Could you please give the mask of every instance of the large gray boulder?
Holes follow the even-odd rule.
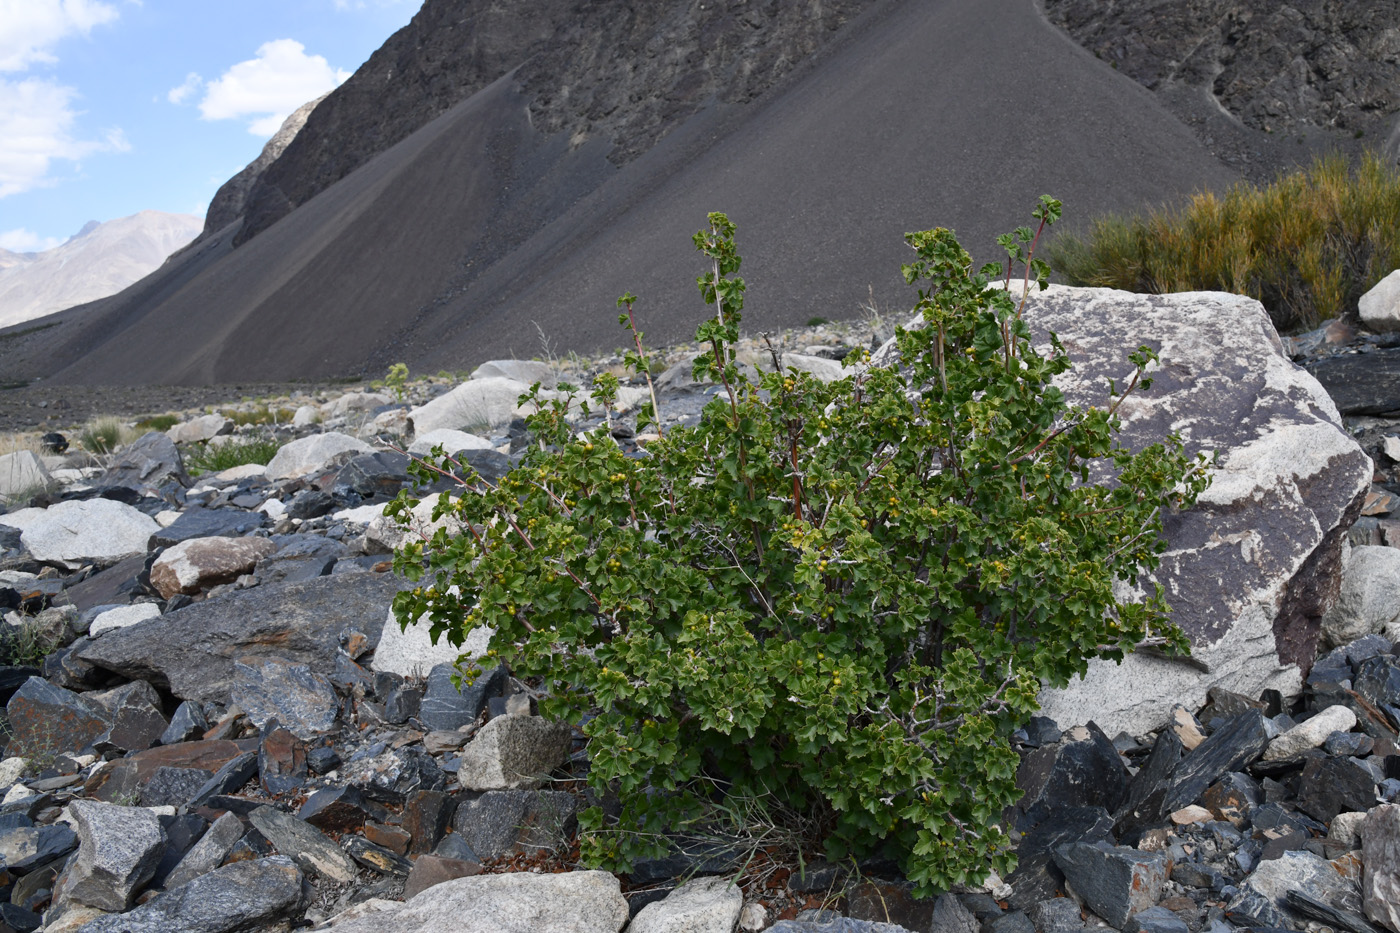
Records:
[[[1126,355],[1142,343],[1155,347],[1160,355],[1151,390],[1134,394],[1121,408],[1124,445],[1140,449],[1176,431],[1190,452],[1217,451],[1212,484],[1193,509],[1166,518],[1168,546],[1159,570],[1141,584],[1162,583],[1175,620],[1192,642],[1190,662],[1137,652],[1121,663],[1093,662],[1086,678],[1042,695],[1043,712],[1063,726],[1094,721],[1111,736],[1122,729],[1137,735],[1163,726],[1175,704],[1198,709],[1212,685],[1251,697],[1270,687],[1295,696],[1316,653],[1322,617],[1337,599],[1344,534],[1358,515],[1371,479],[1372,463],[1343,428],[1336,406],[1313,377],[1290,362],[1262,305],[1252,299],[1221,293],[1154,295],[1056,286],[1030,295],[1023,313],[1043,344],[1047,332],[1057,332],[1075,367],[1057,381],[1071,404],[1102,405],[1107,401],[1109,377],[1121,381],[1132,371]],[[877,363],[895,358],[889,343],[874,357]]]
[[[26,508],[1,516],[4,524],[20,529],[23,546],[37,560],[72,569],[91,563],[112,564],[125,558],[146,553],[148,540],[160,527],[153,519],[129,505],[107,499],[98,498],[84,501],[63,501],[46,508]]]
[[[231,582],[241,575],[251,572],[259,560],[269,556],[277,550],[277,545],[266,538],[213,536],[185,540],[171,546],[153,563],[150,573],[151,585],[167,600],[178,593],[193,594],[218,584]]]
[[[375,901],[343,919],[334,920],[326,929],[338,933],[559,933],[618,933],[628,921],[628,908],[617,878],[608,872],[582,871],[559,874],[522,873],[474,876],[447,881],[424,890],[404,904]]]
[[[529,384],[513,379],[496,376],[471,380],[410,411],[409,415],[416,436],[440,429],[451,429],[469,432],[506,425],[515,417],[529,413],[530,409],[520,407],[517,403],[518,397],[529,390]],[[558,393],[542,389],[541,397],[557,397]]]
[[[274,480],[289,479],[313,473],[330,463],[338,455],[348,452],[359,454],[372,453],[374,449],[362,441],[343,433],[329,432],[304,437],[284,445],[267,465],[267,478]]]
[[[389,574],[366,573],[323,577],[298,583],[264,585],[209,599],[144,622],[111,631],[74,652],[83,660],[126,677],[169,687],[178,698],[229,703],[231,686],[238,680],[234,662],[252,657],[276,657],[304,665],[317,674],[329,677],[334,671],[342,631],[361,631],[375,645],[393,596],[406,585],[402,578]]]

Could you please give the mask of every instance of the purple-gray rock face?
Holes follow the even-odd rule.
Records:
[[[1249,126],[1270,131],[1289,129],[1299,124],[1367,132],[1379,129],[1400,105],[1400,36],[1393,27],[1400,17],[1400,2],[1389,0],[1306,2],[1270,0],[1175,0],[1148,3],[1141,0],[1044,0],[1046,15],[1081,44],[1152,91],[1168,91],[1175,87],[1198,89]]]
[[[757,97],[835,35],[839,26],[877,0],[832,0],[744,4],[578,4],[561,0],[533,0],[505,5],[485,0],[429,0],[410,23],[388,40],[355,74],[314,109],[287,148],[253,183],[241,208],[246,218],[234,244],[242,243],[359,166],[510,71],[527,98],[531,125],[547,134],[568,131],[577,142],[598,134],[612,141],[611,160],[620,164],[646,151],[666,133],[710,101],[743,102]],[[211,207],[205,237],[232,219]]]
[[[1341,545],[1363,502],[1372,472],[1371,461],[1343,429],[1336,407],[1314,379],[1289,361],[1263,307],[1252,299],[1221,293],[1191,293],[1157,296],[1057,286],[1030,296],[1024,312],[1034,331],[1058,333],[1075,367],[1057,381],[1071,404],[1102,405],[1108,397],[1108,379],[1122,380],[1132,372],[1126,356],[1141,343],[1151,345],[1161,356],[1150,391],[1135,393],[1121,406],[1123,444],[1138,450],[1176,431],[1190,452],[1215,451],[1218,457],[1211,486],[1190,511],[1166,517],[1168,550],[1146,586],[1161,582],[1175,622],[1191,638],[1192,658],[1172,660],[1138,651],[1119,664],[1093,661],[1087,678],[1042,695],[1043,713],[1064,726],[1094,721],[1111,736],[1122,729],[1136,735],[1161,727],[1175,704],[1198,709],[1212,685],[1252,697],[1269,688],[1296,695],[1315,656],[1322,615],[1338,597]],[[874,356],[877,364],[895,351],[889,344]]]

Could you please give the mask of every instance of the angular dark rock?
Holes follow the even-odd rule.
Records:
[[[1016,846],[1017,867],[1006,880],[1014,890],[1008,901],[1018,909],[1028,911],[1037,903],[1054,898],[1063,885],[1064,875],[1054,862],[1053,853],[1059,846],[1073,842],[1112,842],[1113,817],[1103,807],[1095,806],[1078,807],[1062,805],[1047,810],[1044,818],[1034,826],[1022,826],[1024,834]]]
[[[929,929],[931,933],[978,933],[980,926],[977,917],[966,907],[956,895],[944,894],[936,899]]]
[[[354,860],[365,867],[382,874],[389,874],[406,877],[414,864],[402,856],[382,846],[377,845],[360,836],[349,836],[344,849]]]
[[[1227,820],[1238,828],[1247,823],[1251,809],[1263,803],[1263,791],[1258,782],[1246,773],[1236,771],[1227,773],[1205,790],[1200,799],[1201,805],[1207,808],[1218,819]]]
[[[385,699],[384,707],[386,720],[392,724],[402,724],[419,714],[423,697],[422,691],[417,688],[405,685],[401,685],[390,692]]]
[[[383,847],[398,855],[407,855],[411,836],[408,831],[399,826],[385,824],[371,821],[366,823],[362,831],[363,836],[368,840],[376,845]]]
[[[1018,769],[1016,779],[1023,796],[1016,806],[1022,815],[1018,820],[1018,826],[1023,828],[1031,821],[1038,822],[1038,813],[1065,807],[1100,807],[1111,813],[1117,811],[1124,801],[1128,787],[1128,774],[1113,744],[1095,724],[1069,730],[1060,742],[1039,748],[1027,755]]]
[[[1104,843],[1068,843],[1054,851],[1055,862],[1077,894],[1100,916],[1115,928],[1122,929],[1131,916],[1156,904],[1167,877],[1169,862],[1161,853],[1141,851],[1124,847],[1114,847]]]
[[[508,675],[505,667],[499,667],[478,677],[474,683],[459,692],[452,682],[453,668],[450,664],[438,664],[430,673],[420,707],[419,718],[428,729],[434,731],[451,731],[476,721],[485,707],[488,698],[502,693],[508,681]]]
[[[1123,928],[1124,933],[1189,933],[1189,928],[1186,922],[1170,910],[1161,906],[1153,906],[1130,917]]]
[[[255,748],[255,741],[204,740],[157,747],[146,751],[130,754],[91,776],[86,783],[84,791],[88,796],[108,801],[138,797],[142,788],[160,767],[193,768],[216,772],[242,753]]]
[[[257,580],[263,585],[284,582],[299,582],[314,579],[328,574],[336,561],[348,554],[348,548],[341,542],[320,535],[303,534],[288,536],[275,536],[272,540],[280,547],[275,553],[259,562],[256,571]]]
[[[191,479],[185,469],[182,458],[175,444],[164,433],[150,432],[120,450],[109,468],[92,483],[96,487],[122,487],[142,493],[153,493],[158,497],[169,487],[189,487]]]
[[[235,814],[226,812],[215,821],[202,836],[183,856],[167,877],[163,886],[168,890],[175,888],[219,867],[238,841],[244,836],[246,830],[241,820]]]
[[[258,762],[260,782],[265,792],[273,796],[278,796],[300,787],[305,781],[308,773],[305,744],[290,731],[279,726],[265,730],[260,742]]]
[[[454,798],[440,791],[416,791],[408,795],[405,801],[401,825],[410,837],[409,854],[430,853],[443,837],[451,822],[457,803]]]
[[[184,933],[221,933],[272,928],[281,921],[299,918],[309,900],[310,892],[302,873],[289,858],[278,856],[226,865],[183,884],[120,916],[111,916],[92,921],[82,928],[83,933],[169,933],[178,929]]]
[[[162,851],[161,858],[149,883],[150,888],[164,888],[169,877],[187,854],[203,838],[211,824],[201,816],[188,813],[178,813],[171,815],[160,814],[159,820],[166,837],[166,844]]]
[[[160,745],[172,745],[196,739],[202,736],[210,727],[199,704],[189,701],[183,701],[172,716],[169,725],[160,737]]]
[[[1195,802],[1209,785],[1228,772],[1237,771],[1259,758],[1267,746],[1269,739],[1262,713],[1252,710],[1227,721],[1193,751],[1184,757],[1171,772],[1168,789],[1163,800],[1164,811],[1171,812]]]
[[[123,753],[148,749],[157,743],[169,725],[160,709],[161,701],[153,687],[142,681],[135,681],[123,686],[85,695],[89,699],[94,700],[107,710],[111,724],[107,731],[93,741],[94,748],[103,753],[110,751]]]
[[[393,598],[405,581],[390,574],[361,574],[347,577],[324,577],[305,582],[254,587],[196,603],[139,625],[112,631],[77,652],[82,659],[128,678],[146,680],[158,686],[168,686],[178,698],[229,704],[231,687],[236,683],[235,661],[264,655],[308,665],[312,672],[327,676],[335,671],[340,632],[350,626],[364,632],[376,643]]]
[[[1146,760],[1130,781],[1126,800],[1115,818],[1120,841],[1126,844],[1135,844],[1142,832],[1154,826],[1169,812],[1165,805],[1169,779],[1181,759],[1184,749],[1180,740],[1171,729],[1163,729],[1159,733]]]
[[[571,794],[557,791],[516,791],[489,791],[474,799],[460,802],[452,819],[453,830],[480,858],[487,859],[520,852],[550,851],[565,844],[577,827],[578,798]]]
[[[385,811],[378,804],[364,799],[359,789],[353,786],[321,788],[310,795],[299,810],[297,817],[326,832],[341,833],[359,831],[368,819],[380,819],[385,817]]]
[[[915,898],[911,888],[907,883],[869,879],[859,882],[847,892],[847,916],[854,920],[887,922],[913,930],[928,930],[932,922],[936,903],[934,898]],[[1024,931],[1006,931],[1006,933],[1024,933]]]
[[[258,770],[258,754],[255,750],[241,753],[224,764],[199,790],[190,802],[190,806],[197,806],[214,797],[236,792],[254,778]]]
[[[341,758],[334,748],[327,746],[319,746],[308,750],[307,755],[307,765],[312,772],[323,775],[333,770],[341,764]]]
[[[140,796],[141,805],[145,807],[168,806],[180,807],[189,803],[212,776],[211,772],[203,769],[168,767],[159,767],[141,789]]]
[[[336,475],[332,488],[339,492],[350,492],[367,499],[377,496],[393,498],[410,479],[407,470],[409,459],[406,455],[393,451],[377,451],[370,454],[361,454],[344,465]]]
[[[329,493],[317,490],[305,490],[298,493],[287,506],[285,516],[290,519],[299,519],[304,521],[325,515],[339,508],[342,504],[333,496]]]
[[[10,756],[28,757],[65,751],[81,751],[105,733],[110,725],[110,716],[103,707],[84,696],[54,685],[39,677],[31,677],[12,697],[6,707],[6,714],[12,733],[5,753]]]
[[[1376,781],[1368,772],[1346,759],[1324,758],[1311,758],[1305,767],[1299,781],[1297,800],[1297,809],[1322,822],[1330,822],[1339,812],[1368,812],[1376,803]]]
[[[4,860],[5,868],[16,874],[26,874],[67,854],[78,846],[77,835],[65,824],[60,823],[46,826],[18,826],[4,832],[0,839],[0,855]]]
[[[1286,891],[1285,895],[1286,903],[1294,912],[1308,919],[1348,933],[1384,933],[1383,928],[1371,923],[1365,916],[1349,911],[1338,909],[1327,903],[1300,891]]]
[[[460,860],[477,862],[481,861],[473,849],[458,835],[454,833],[448,833],[443,838],[431,853],[439,857]]]
[[[985,933],[1038,933],[1033,923],[1025,913],[1019,910],[1011,910],[985,924]]]
[[[265,513],[231,509],[207,509],[193,504],[184,510],[174,522],[152,534],[147,549],[165,548],[186,540],[208,537],[237,537],[245,535],[263,526],[266,521]]]
[[[1393,706],[1400,706],[1400,659],[1388,654],[1382,654],[1370,658],[1362,662],[1358,667],[1354,682],[1354,690],[1368,701],[1378,707]]]
[[[242,658],[234,663],[234,671],[238,681],[230,690],[231,701],[241,708],[255,725],[262,729],[274,720],[303,741],[334,729],[340,702],[328,678],[313,671],[308,666],[274,657]]]
[[[410,746],[346,763],[341,770],[342,780],[358,786],[366,797],[386,803],[399,805],[414,791],[442,790],[446,786],[447,776],[432,757],[420,748]]]

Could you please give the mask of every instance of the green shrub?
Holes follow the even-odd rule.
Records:
[[[194,475],[220,471],[248,464],[267,465],[282,445],[274,438],[253,437],[245,440],[235,440],[215,446],[206,446],[191,453],[184,458],[187,470]]]
[[[406,388],[409,372],[407,365],[403,363],[395,363],[390,366],[384,381],[385,385],[391,389],[399,402],[403,402],[406,394]]]
[[[1115,445],[1116,409],[1155,357],[1146,347],[1131,355],[1135,375],[1103,408],[1072,408],[1050,381],[1071,365],[1058,342],[1042,357],[1007,290],[988,286],[999,265],[972,273],[970,256],[944,228],[906,236],[918,258],[904,270],[908,282],[925,281],[917,306],[926,326],[897,333],[904,366],[858,369],[828,385],[779,365],[757,385],[743,381],[734,357],[745,289],[728,219],[716,213],[695,241],[711,265],[698,284],[711,312],[697,332],[696,374],[724,386],[694,427],[668,429],[640,458],[627,457],[602,427],[576,437],[566,422],[567,402],[539,402],[529,424],[538,439],[521,465],[494,487],[482,482],[437,500],[433,515],[461,523],[401,547],[394,567],[419,584],[393,601],[401,625],[428,613],[434,632],[458,643],[478,625],[494,629],[484,665],[502,661],[539,691],[544,714],[586,724],[592,788],[621,802],[616,818],[594,806],[580,820],[582,851],[590,863],[616,870],[665,849],[665,833],[754,808],[813,835],[832,859],[886,847],[925,893],[1011,867],[1001,814],[1018,796],[1010,734],[1035,712],[1041,684],[1064,685],[1096,656],[1118,659],[1141,642],[1182,650],[1185,638],[1170,624],[1160,590],[1140,602],[1115,596],[1114,585],[1157,565],[1163,510],[1191,503],[1207,483],[1203,460],[1187,458],[1175,437],[1134,454]],[[1036,236],[1023,227],[1000,241],[1044,286],[1047,269],[1025,251]],[[1036,211],[1042,228],[1059,216],[1059,203],[1047,198]],[[405,493],[387,510],[403,519],[415,501]],[[1117,474],[1112,486],[1090,480],[1100,464]],[[617,380],[599,379],[594,394],[607,403]],[[633,370],[646,371],[645,355],[628,353]],[[634,332],[630,294],[621,322]]]
[[[1209,193],[1195,195],[1184,208],[1131,218],[1111,216],[1093,221],[1087,235],[1061,235],[1048,245],[1050,261],[1071,283],[1153,293],[1195,290],[1223,290],[1260,299],[1279,330],[1308,326],[1355,309],[1359,297],[1400,264],[1400,170],[1375,155],[1366,155],[1352,172],[1341,155],[1317,160],[1309,171],[1282,176],[1263,189],[1241,183],[1221,198]]]

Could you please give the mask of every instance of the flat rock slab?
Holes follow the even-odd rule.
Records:
[[[429,887],[404,904],[380,902],[358,915],[334,921],[326,928],[337,933],[559,933],[618,933],[628,921],[628,908],[616,877],[600,870],[554,874],[523,873],[475,876],[451,880]]]
[[[240,755],[256,749],[259,742],[255,739],[235,740],[208,740],[183,742],[173,745],[161,746],[125,756],[91,777],[85,786],[85,793],[94,798],[108,801],[138,795],[146,783],[162,768],[216,771]]]
[[[63,501],[44,509],[35,508],[23,509],[1,516],[4,524],[20,529],[23,546],[37,560],[73,569],[89,563],[111,564],[132,556],[146,554],[148,540],[160,527],[153,519],[131,506],[101,498],[81,501]]]
[[[283,854],[292,857],[303,870],[314,872],[334,882],[345,883],[354,879],[357,870],[354,862],[339,846],[313,826],[292,815],[268,806],[262,806],[251,812],[248,819],[258,831]]]
[[[1029,296],[1024,313],[1036,333],[1058,332],[1075,367],[1057,381],[1071,404],[1102,405],[1108,398],[1108,378],[1123,381],[1132,370],[1126,355],[1142,343],[1154,347],[1161,357],[1150,390],[1132,395],[1121,407],[1123,445],[1138,450],[1176,431],[1190,452],[1217,451],[1212,484],[1192,509],[1166,518],[1167,549],[1158,570],[1142,584],[1162,583],[1174,620],[1192,641],[1192,664],[1136,653],[1119,664],[1094,661],[1086,678],[1042,697],[1044,713],[1064,726],[1095,720],[1109,736],[1123,730],[1135,735],[1160,728],[1176,705],[1199,709],[1212,685],[1254,698],[1270,687],[1292,696],[1301,690],[1301,673],[1314,659],[1321,618],[1337,597],[1341,551],[1345,533],[1361,509],[1374,467],[1342,426],[1337,407],[1315,378],[1289,361],[1263,307],[1252,299],[1221,293],[1154,295],[1054,286]]]
[[[197,603],[149,621],[111,632],[75,652],[80,659],[131,679],[143,679],[168,688],[179,698],[227,704],[236,678],[235,661],[250,657],[278,657],[307,665],[313,672],[327,676],[333,674],[342,630],[359,630],[376,644],[392,597],[407,584],[392,574],[363,574],[323,577],[306,582],[260,586]]]
[[[1327,391],[1343,414],[1384,416],[1400,413],[1400,349],[1376,349],[1366,353],[1344,354],[1319,359],[1309,364],[1308,369]]]
[[[157,492],[163,487],[171,484],[187,487],[191,485],[191,479],[185,469],[183,460],[173,441],[160,432],[150,432],[120,450],[112,464],[92,485],[100,487],[115,486],[128,488],[142,492]]]
[[[177,930],[193,933],[228,933],[272,928],[280,921],[298,918],[310,897],[303,874],[289,858],[277,856],[230,864],[196,878],[124,914],[96,919],[82,927],[78,933],[170,933]]]
[[[190,539],[220,536],[229,537],[242,536],[262,526],[267,518],[262,512],[251,512],[238,509],[207,509],[200,507],[191,507],[182,512],[174,522],[152,535],[148,545],[152,548],[167,547]]]

